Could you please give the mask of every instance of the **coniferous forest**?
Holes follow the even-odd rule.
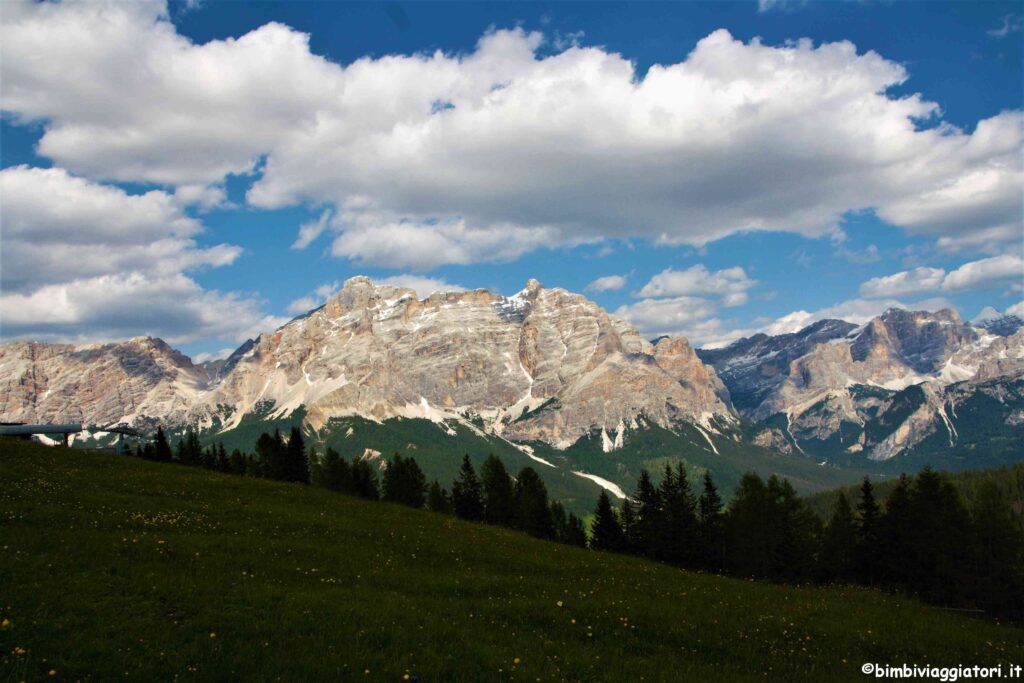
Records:
[[[1024,534],[998,487],[990,481],[980,487],[969,508],[946,475],[926,468],[914,476],[902,476],[883,504],[878,502],[872,482],[866,478],[853,499],[840,492],[829,518],[824,521],[799,497],[786,479],[745,474],[727,506],[709,471],[692,484],[683,465],[665,467],[657,479],[644,469],[632,494],[617,505],[605,490],[599,495],[588,531],[584,521],[550,498],[538,473],[528,466],[512,477],[501,460],[491,454],[477,472],[467,454],[449,492],[437,479],[429,483],[414,457],[394,456],[378,465],[365,458],[347,459],[330,447],[322,453],[306,446],[300,429],[294,427],[286,440],[279,431],[258,437],[253,455],[214,446],[201,447],[196,433],[189,431],[172,448],[163,430],[135,452],[141,458],[208,468],[222,472],[313,485],[339,493],[389,502],[518,530],[539,538],[601,551],[635,555],[691,570],[778,582],[859,585],[911,594],[939,607],[1016,620],[1024,619]]]

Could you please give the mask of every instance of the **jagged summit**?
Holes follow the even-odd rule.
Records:
[[[180,366],[180,377],[159,386],[170,395],[174,386],[189,386],[175,405],[175,418],[230,426],[260,406],[271,405],[273,414],[284,415],[304,405],[310,426],[320,427],[333,417],[359,415],[376,421],[407,417],[441,420],[477,418],[486,430],[511,439],[540,440],[563,448],[597,429],[615,445],[640,420],[666,427],[681,419],[710,429],[712,419],[733,420],[726,388],[682,338],[652,346],[631,325],[611,315],[581,295],[530,280],[519,293],[506,298],[485,290],[435,292],[421,300],[412,289],[374,282],[369,277],[351,277],[322,306],[242,345],[217,369]],[[45,384],[61,364],[40,363],[5,347],[4,354],[12,357],[11,371],[0,374],[9,389],[0,408],[5,416],[45,413],[57,416],[66,403],[78,401],[80,391],[67,386],[59,401],[17,388],[27,372]],[[95,406],[112,419],[137,414],[136,405],[114,401]],[[106,358],[112,363],[120,350],[109,349]]]

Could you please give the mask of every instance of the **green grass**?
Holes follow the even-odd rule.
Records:
[[[597,553],[535,540],[514,532],[385,504],[362,501],[316,489],[75,450],[49,449],[21,442],[2,442],[0,456],[0,622],[0,680],[134,680],[399,681],[406,672],[428,681],[645,681],[862,680],[861,663],[983,664],[1024,661],[1024,630],[943,612],[911,600],[863,589],[790,587],[690,573],[634,558]]]

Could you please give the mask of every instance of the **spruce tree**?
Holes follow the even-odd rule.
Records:
[[[554,535],[554,530],[546,487],[535,470],[530,467],[526,467],[518,474],[513,493],[513,523],[515,527],[539,538],[551,539]]]
[[[352,469],[347,461],[332,447],[327,447],[323,455],[313,461],[311,480],[313,484],[332,491],[351,494],[355,492],[352,480]]]
[[[285,449],[279,431],[276,430],[273,436],[265,432],[261,434],[256,443],[256,452],[260,466],[261,475],[273,480],[286,480],[287,474],[287,467]]]
[[[564,543],[568,528],[568,519],[563,505],[557,501],[552,501],[550,505],[550,516],[554,530],[553,537],[556,541]]]
[[[309,465],[304,442],[300,426],[292,426],[286,450],[284,478],[287,481],[306,483],[310,481]]]
[[[867,585],[875,585],[878,581],[879,568],[881,557],[881,512],[875,497],[873,486],[869,478],[865,476],[861,489],[861,498],[857,506],[858,514],[858,533],[856,569],[859,580]]]
[[[600,494],[595,512],[595,518],[591,530],[590,547],[595,550],[617,552],[621,552],[624,546],[623,531],[607,492],[603,488]]]
[[[481,487],[468,455],[464,455],[459,475],[452,487],[452,500],[454,512],[457,516],[468,520],[477,521],[483,518],[483,505]]]
[[[638,481],[636,495],[634,496],[636,517],[634,540],[635,552],[648,557],[657,557],[660,553],[660,542],[662,537],[664,517],[662,513],[660,496],[651,479],[648,470],[642,469]]]
[[[352,484],[352,492],[356,495],[363,498],[371,500],[379,500],[379,495],[378,477],[375,469],[366,458],[357,458],[353,463],[351,468]]]
[[[778,542],[774,552],[774,565],[770,575],[774,578],[791,581],[802,580],[811,577],[814,567],[814,555],[821,532],[821,522],[818,516],[807,509],[789,481],[773,475],[768,483],[773,502],[774,520]]]
[[[587,543],[587,539],[586,534],[582,520],[574,514],[570,513],[568,516],[563,542],[569,545],[581,547],[586,547]]]
[[[987,480],[981,486],[977,494],[973,517],[975,538],[976,566],[974,573],[976,580],[976,597],[978,605],[988,612],[1019,621],[1024,614],[1024,534],[1014,518],[1009,504],[994,481]]]
[[[840,493],[833,513],[824,531],[819,556],[819,575],[822,580],[843,582],[852,580],[855,576],[855,562],[857,555],[857,524],[848,500],[844,494]]]
[[[698,522],[699,556],[701,565],[711,571],[721,571],[724,567],[724,517],[722,512],[723,504],[712,478],[710,471],[705,471],[704,477],[703,490],[698,503]]]
[[[620,511],[622,535],[623,536],[621,552],[633,554],[639,554],[640,543],[638,535],[637,519],[636,514],[636,503],[628,497],[622,500]]]
[[[741,479],[725,517],[726,543],[726,567],[732,573],[745,577],[764,577],[769,575],[773,563],[774,533],[772,521],[773,512],[768,490],[763,480],[755,474],[747,473]]]
[[[155,439],[153,451],[153,459],[163,462],[172,462],[172,456],[171,449],[162,427],[158,427]]]
[[[234,449],[229,457],[229,471],[235,474],[242,475],[246,474],[247,459],[238,448]]]
[[[885,510],[879,524],[879,543],[878,566],[875,572],[876,582],[881,585],[897,587],[907,587],[910,581],[910,569],[906,550],[915,532],[912,526],[911,513],[911,481],[904,473],[886,501]],[[857,579],[864,581],[863,572],[858,572]]]
[[[415,508],[422,508],[426,501],[427,488],[424,474],[413,457],[404,458],[396,452],[384,472],[382,488],[384,500],[398,503]]]
[[[452,505],[450,497],[446,490],[442,487],[438,480],[435,479],[430,486],[427,495],[427,508],[432,511],[450,515],[452,511]]]
[[[513,493],[514,485],[502,461],[492,454],[483,463],[480,476],[483,494],[484,518],[489,523],[507,526],[512,523],[513,509]]]
[[[969,596],[972,531],[970,517],[958,493],[949,482],[929,467],[925,467],[916,477],[910,500],[910,518],[914,533],[906,548],[910,572],[910,587],[926,600],[948,606],[961,606]]]
[[[659,558],[674,564],[691,566],[695,563],[697,528],[696,504],[687,477],[684,464],[679,463],[675,473],[667,464],[659,491],[662,508],[661,533],[659,545]]]

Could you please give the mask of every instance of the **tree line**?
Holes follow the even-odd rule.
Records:
[[[975,505],[969,510],[955,487],[944,476],[927,467],[914,477],[903,475],[883,507],[876,501],[873,483],[865,477],[855,504],[841,493],[827,523],[807,507],[788,481],[772,476],[766,481],[755,474],[744,475],[726,509],[709,473],[704,474],[702,491],[695,495],[688,482],[685,469],[667,467],[657,487],[646,470],[641,472],[635,494],[616,511],[605,491],[599,498],[589,544],[595,549],[639,555],[691,569],[792,583],[855,584],[905,592],[942,607],[979,610],[988,614],[1024,620],[1024,537],[999,487],[990,481],[979,490]]]
[[[974,609],[1015,619],[1024,619],[1024,536],[998,486],[990,481],[981,486],[970,510],[948,479],[927,467],[914,477],[902,476],[883,506],[877,502],[872,482],[865,477],[855,504],[841,493],[826,523],[805,504],[788,481],[772,476],[766,481],[754,473],[743,475],[727,508],[709,472],[704,473],[699,492],[692,490],[684,465],[666,466],[657,484],[647,470],[641,471],[634,494],[615,506],[606,490],[600,493],[588,535],[582,520],[549,497],[539,473],[527,466],[512,478],[500,459],[491,454],[477,471],[466,454],[450,492],[436,480],[429,483],[415,459],[396,454],[379,469],[365,458],[346,459],[329,446],[322,454],[306,446],[300,428],[293,427],[286,441],[278,431],[258,437],[253,454],[225,450],[223,445],[202,448],[194,431],[186,432],[173,450],[163,430],[135,453],[143,458],[203,467],[224,472],[308,484],[371,500],[382,500],[524,531],[535,537],[602,551],[632,554],[694,570],[792,583],[855,584],[905,592],[944,607]]]

